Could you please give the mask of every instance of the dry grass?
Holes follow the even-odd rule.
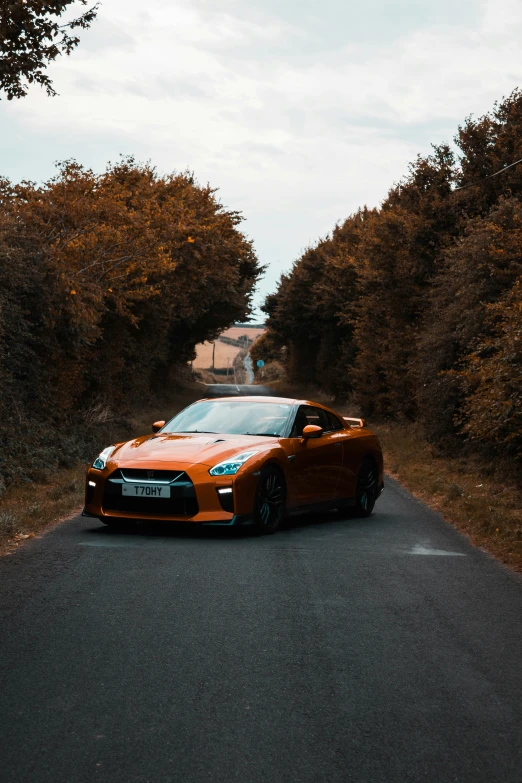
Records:
[[[215,344],[215,368],[226,368],[228,361],[228,366],[232,369],[233,361],[241,350],[239,347],[223,343],[217,340]],[[213,347],[212,343],[204,343],[197,346],[196,351],[196,357],[193,362],[193,367],[195,370],[204,369],[209,369],[212,365],[212,357]]]
[[[25,541],[73,514],[80,513],[84,500],[84,486],[87,464],[78,464],[71,468],[54,471],[43,472],[38,482],[20,483],[9,488],[2,496],[0,502],[0,553],[10,552]],[[165,405],[136,411],[119,431],[116,427],[111,433],[110,440],[114,442],[150,432],[152,422],[162,419],[167,420],[203,394],[203,387],[199,384],[193,384],[180,391]],[[109,444],[99,443],[99,450]]]
[[[86,465],[79,465],[67,470],[63,469],[54,474],[49,474],[47,481],[40,483],[28,483],[11,487],[3,496],[0,505],[0,551],[7,551],[68,515],[75,510],[80,511],[83,504],[84,485]]]
[[[421,429],[413,425],[405,426],[393,423],[373,427],[382,442],[386,472],[396,478],[416,496],[442,513],[447,520],[469,537],[474,545],[481,547],[518,571],[522,571],[522,490],[514,478],[510,481],[503,477],[510,474],[501,464],[487,462],[477,456],[454,458],[443,457],[424,440]]]
[[[215,368],[226,368],[228,360],[228,366],[232,367],[233,361],[237,356],[241,349],[236,346],[226,344],[216,340],[215,347]],[[204,343],[196,346],[196,357],[193,363],[194,370],[209,369],[212,365],[212,359],[213,343]],[[265,331],[264,327],[257,328],[231,327],[223,332],[222,336],[237,340],[241,336],[245,335],[253,340]]]

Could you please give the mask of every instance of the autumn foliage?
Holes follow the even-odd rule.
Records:
[[[265,303],[269,329],[263,340],[273,359],[284,360],[290,379],[319,384],[339,398],[352,398],[367,416],[420,421],[432,443],[449,450],[465,442],[492,454],[522,457],[522,164],[506,168],[522,157],[522,93],[517,91],[480,119],[468,118],[455,136],[458,154],[446,144],[434,147],[431,155],[412,162],[408,175],[392,189],[379,209],[361,209],[303,254]]]
[[[88,29],[96,17],[99,7],[98,2],[88,8],[88,0],[0,0],[0,92],[5,92],[8,100],[24,97],[28,92],[29,85],[33,83],[38,84],[44,88],[49,96],[57,95],[51,80],[45,69],[62,54],[69,55],[81,41],[74,31]],[[74,17],[68,21],[64,20],[63,15],[72,10]]]
[[[72,161],[60,165],[56,176],[40,188],[30,182],[16,185],[0,179],[0,442],[0,473],[7,481],[41,463],[51,466],[77,456],[80,440],[67,438],[68,429],[102,420],[107,410],[117,411],[165,393],[175,382],[179,367],[193,357],[195,344],[214,338],[225,327],[249,314],[251,293],[260,271],[252,246],[239,229],[240,214],[223,209],[211,188],[198,186],[189,173],[161,177],[150,167],[126,158],[100,176]]]

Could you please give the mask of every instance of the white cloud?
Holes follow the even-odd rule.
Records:
[[[429,142],[449,141],[466,114],[483,113],[521,81],[519,43],[522,30],[522,5],[516,0],[492,0],[463,2],[461,16],[450,0],[441,0],[427,16],[413,0],[372,0],[363,6],[343,0],[326,0],[319,10],[315,1],[225,0],[219,6],[207,0],[150,0],[145,12],[135,0],[106,0],[99,17],[76,52],[50,69],[61,97],[51,100],[35,89],[25,101],[0,104],[0,130],[7,140],[3,172],[15,178],[49,176],[54,159],[73,156],[98,169],[121,152],[151,158],[161,171],[192,168],[200,180],[221,188],[223,203],[246,214],[245,230],[253,237],[261,261],[273,265],[262,288],[265,293],[304,247],[360,205],[378,203],[416,155],[430,151]]]

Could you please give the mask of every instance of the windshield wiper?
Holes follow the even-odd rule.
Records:
[[[244,435],[259,436],[276,437],[280,437],[279,434],[273,433],[264,433],[266,432],[260,433],[254,433],[248,432]]]

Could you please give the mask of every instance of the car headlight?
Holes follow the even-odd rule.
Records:
[[[259,452],[255,451],[246,451],[248,452],[243,452],[216,465],[209,470],[210,475],[214,476],[229,475],[235,475],[245,462]]]
[[[106,466],[107,461],[114,450],[116,446],[111,446],[104,449],[94,461],[92,464],[92,468],[99,470],[103,470]]]

